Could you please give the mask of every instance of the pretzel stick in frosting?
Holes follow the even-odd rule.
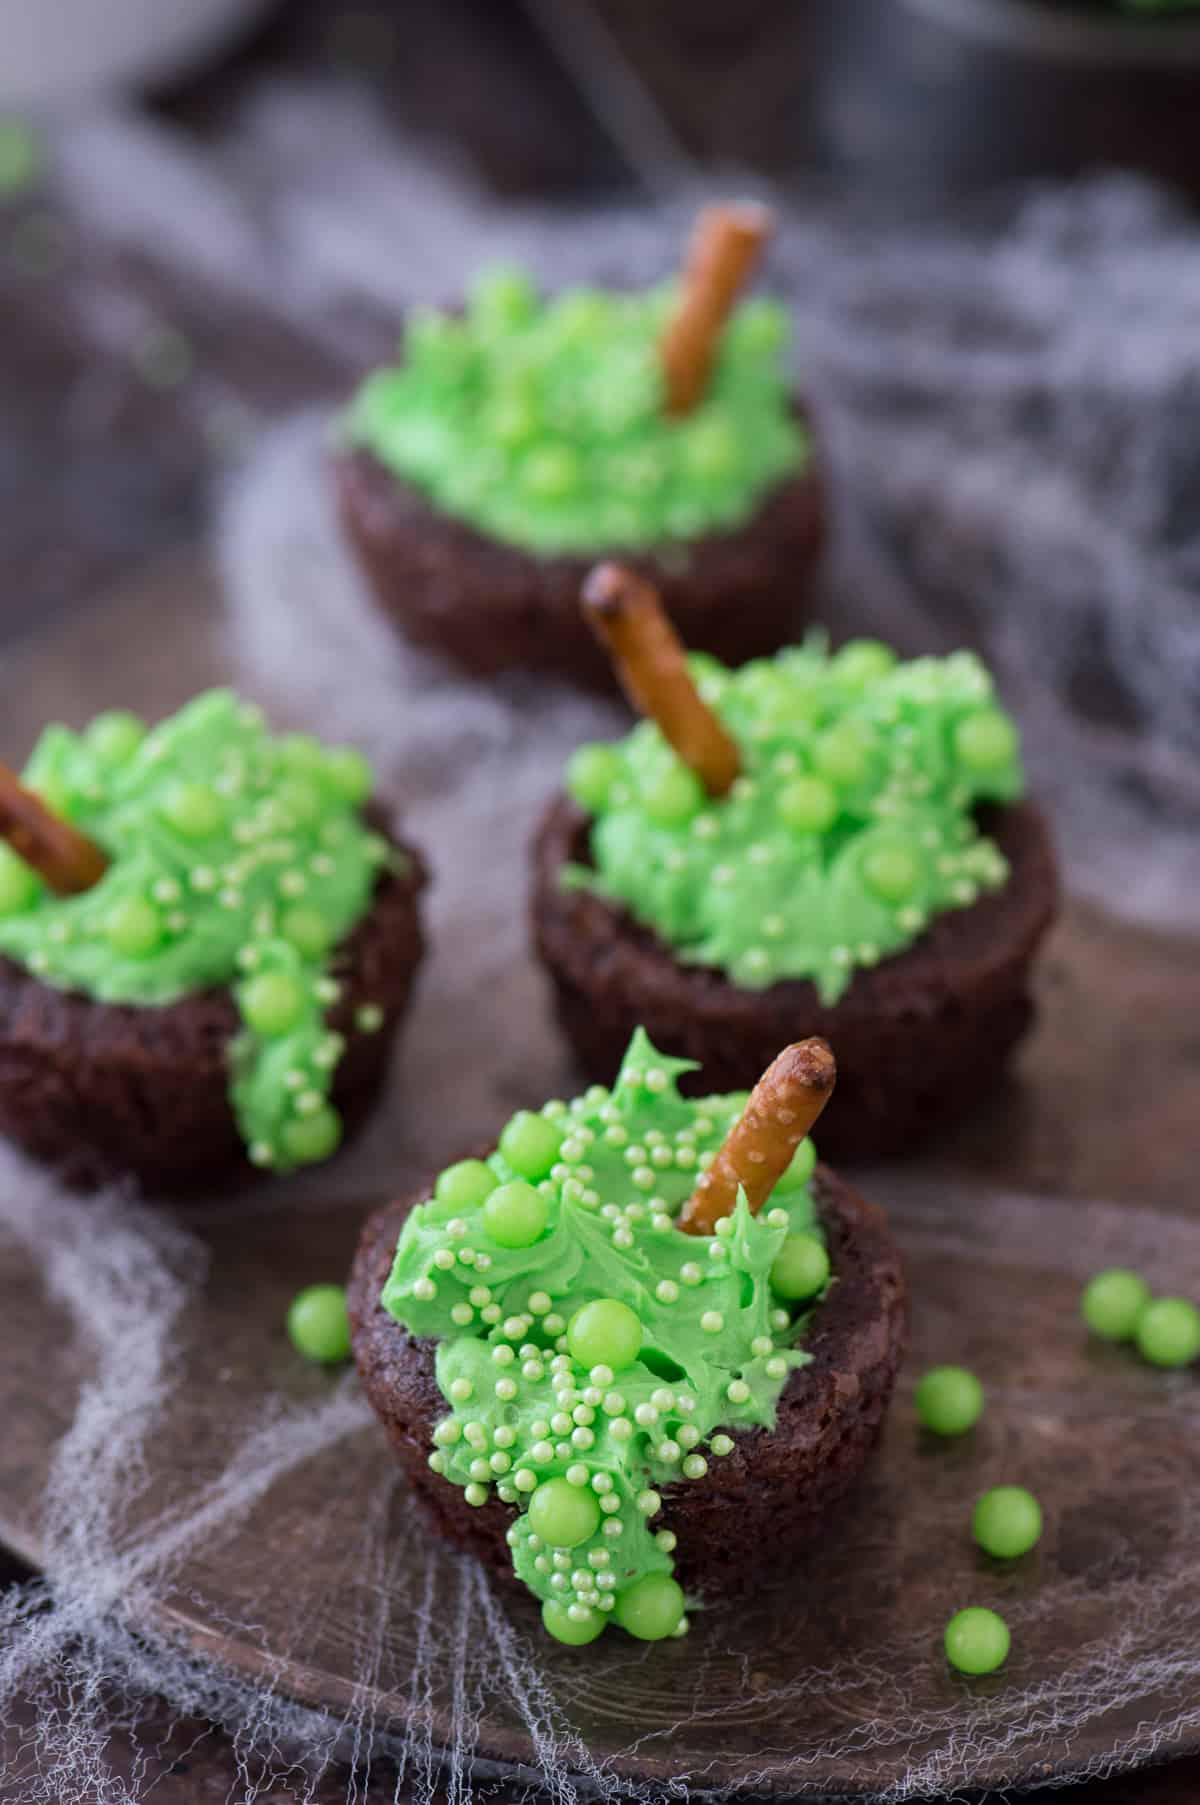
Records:
[[[100,848],[58,816],[33,792],[27,789],[8,766],[0,764],[0,838],[5,839],[20,858],[42,877],[51,890],[60,895],[75,895],[94,887],[107,869],[108,859]]]
[[[660,343],[666,412],[674,417],[688,413],[700,402],[707,387],[723,327],[773,227],[770,210],[752,203],[708,208],[701,213],[693,235],[681,281],[679,298]]]

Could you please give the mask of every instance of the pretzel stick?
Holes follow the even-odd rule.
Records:
[[[818,1037],[790,1045],[775,1059],[757,1083],[739,1120],[734,1124],[714,1162],[700,1178],[679,1219],[679,1226],[690,1234],[713,1234],[717,1222],[734,1211],[739,1188],[744,1189],[751,1212],[757,1214],[832,1094],[837,1070],[829,1044]]]
[[[691,241],[676,306],[660,342],[667,414],[684,415],[698,404],[707,386],[721,331],[774,223],[768,208],[750,204],[712,207],[701,212]]]
[[[736,743],[700,695],[686,663],[685,651],[652,585],[629,569],[612,562],[594,567],[584,584],[583,598],[584,615],[614,660],[622,687],[634,708],[656,723],[669,743],[715,798],[726,793],[739,772],[740,758]]]
[[[37,795],[23,786],[13,771],[0,762],[0,838],[6,839],[20,858],[43,878],[49,887],[59,895],[74,895],[92,888],[104,874],[109,860],[99,847],[49,810]]]

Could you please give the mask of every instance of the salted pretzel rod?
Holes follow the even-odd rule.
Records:
[[[717,1222],[734,1211],[739,1188],[744,1189],[751,1212],[757,1214],[832,1095],[837,1069],[828,1042],[814,1037],[784,1048],[758,1081],[739,1120],[733,1125],[715,1160],[698,1181],[679,1218],[679,1226],[690,1234],[713,1234]]]
[[[109,860],[99,847],[52,812],[37,795],[25,788],[12,770],[0,762],[0,836],[59,895],[74,895],[92,888],[104,874]]]
[[[632,705],[657,724],[664,736],[713,797],[725,795],[738,773],[740,761],[738,747],[719,719],[701,697],[686,662],[685,652],[653,585],[624,566],[607,562],[592,569],[583,588],[583,613],[616,663],[618,677]]]
[[[753,204],[711,206],[700,214],[691,240],[682,276],[679,299],[659,344],[664,379],[666,413],[684,415],[698,404],[707,386],[721,330],[774,225],[769,209]]]

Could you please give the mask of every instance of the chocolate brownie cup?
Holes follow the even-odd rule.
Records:
[[[716,1599],[746,1592],[826,1529],[874,1448],[894,1383],[905,1335],[906,1295],[900,1260],[882,1214],[815,1158],[804,1139],[757,1217],[743,1199],[711,1236],[683,1233],[678,1207],[746,1102],[745,1094],[686,1102],[676,1087],[682,1064],[662,1058],[639,1033],[614,1088],[513,1119],[489,1160],[452,1165],[429,1190],[375,1213],[365,1227],[349,1285],[353,1350],[367,1393],[408,1476],[443,1535],[536,1592],[551,1635],[584,1643],[602,1631],[606,1616],[645,1639],[681,1633],[683,1596]]]
[[[361,755],[298,736],[270,737],[257,712],[218,690],[149,731],[131,715],[103,715],[82,735],[47,729],[26,773],[26,783],[103,850],[104,874],[78,896],[54,896],[10,849],[0,847],[0,1131],[81,1188],[132,1175],[149,1189],[187,1193],[251,1165],[283,1171],[326,1158],[364,1116],[381,1083],[424,945],[417,901],[427,878],[419,854],[389,832],[381,812],[366,800],[371,774]]]
[[[341,520],[378,603],[413,642],[439,651],[476,675],[514,668],[543,671],[593,686],[612,687],[611,673],[579,619],[576,600],[585,571],[598,555],[618,551],[652,576],[687,640],[735,664],[790,640],[823,539],[822,495],[806,412],[790,396],[782,360],[787,318],[772,302],[749,301],[736,308],[723,330],[710,380],[673,410],[668,344],[673,316],[688,326],[688,285],[629,295],[584,288],[542,301],[522,273],[485,276],[459,314],[418,313],[409,321],[402,362],[368,376],[346,415],[332,474]]]
[[[843,1159],[900,1152],[951,1121],[984,1092],[1032,1021],[1031,976],[1035,954],[1057,910],[1058,884],[1052,847],[1040,812],[1024,800],[1015,731],[994,702],[985,670],[969,653],[899,665],[885,648],[858,641],[832,657],[816,643],[736,674],[694,660],[697,681],[734,740],[743,771],[724,798],[713,799],[647,723],[619,747],[585,748],[570,767],[570,795],[552,802],[535,838],[532,907],[533,942],[553,982],[559,1020],[589,1077],[611,1079],[633,1026],[641,1022],[660,1045],[695,1061],[704,1087],[746,1085],[781,1041],[821,1035],[838,1048],[839,1089],[822,1123],[822,1146]]]

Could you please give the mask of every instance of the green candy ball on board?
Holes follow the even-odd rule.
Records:
[[[351,1342],[345,1288],[334,1283],[318,1283],[305,1288],[294,1297],[288,1311],[286,1325],[293,1346],[305,1359],[324,1364],[338,1363],[350,1358]]]
[[[788,1234],[770,1270],[771,1289],[779,1296],[794,1302],[812,1298],[823,1288],[830,1276],[830,1264],[826,1248],[816,1236],[808,1233]]]
[[[982,1607],[968,1607],[955,1614],[947,1623],[944,1634],[944,1646],[947,1659],[952,1666],[965,1675],[978,1676],[989,1674],[1001,1667],[1009,1654],[1011,1643],[1010,1633],[1004,1620],[992,1610]]]
[[[952,1437],[966,1433],[977,1423],[984,1409],[985,1397],[983,1386],[974,1374],[960,1366],[946,1365],[929,1370],[919,1381],[914,1392],[914,1404],[921,1423],[935,1434]]]
[[[1157,1366],[1173,1369],[1188,1365],[1200,1356],[1200,1311],[1187,1299],[1180,1297],[1157,1298],[1145,1308],[1138,1321],[1135,1334],[1136,1345],[1143,1358]]]
[[[1010,1559],[1021,1556],[1034,1547],[1041,1537],[1043,1524],[1041,1507],[1032,1493],[1018,1485],[1002,1485],[985,1492],[977,1501],[972,1517],[972,1534],[978,1545],[987,1553],[997,1558]]]
[[[1103,1339],[1118,1342],[1133,1339],[1139,1320],[1151,1297],[1149,1286],[1140,1275],[1128,1269],[1111,1268],[1098,1273],[1089,1281],[1082,1294],[1080,1307],[1084,1319],[1092,1333]]]

